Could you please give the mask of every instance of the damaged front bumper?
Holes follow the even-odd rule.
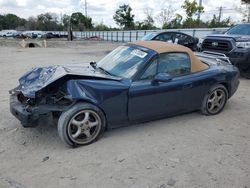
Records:
[[[38,124],[39,120],[40,120],[49,115],[53,112],[62,112],[70,108],[73,104],[71,105],[64,106],[60,105],[42,104],[43,105],[32,106],[25,104],[24,104],[19,101],[16,93],[11,93],[10,98],[10,112],[20,121],[24,128],[25,127],[34,127]]]
[[[37,124],[40,117],[40,114],[38,113],[30,112],[32,111],[28,110],[28,106],[23,104],[17,100],[17,95],[12,94],[14,95],[10,95],[10,111],[21,123],[24,127],[35,127]]]

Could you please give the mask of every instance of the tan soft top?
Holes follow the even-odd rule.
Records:
[[[136,42],[129,43],[135,45],[136,45],[148,48],[153,50],[157,52],[158,54],[170,52],[183,52],[188,54],[190,58],[191,62],[191,72],[196,72],[204,70],[208,68],[208,65],[200,61],[189,48],[176,44],[166,43],[168,42],[156,41],[136,41]]]

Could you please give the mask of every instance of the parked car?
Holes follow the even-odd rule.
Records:
[[[60,38],[59,34],[55,34],[51,32],[47,32],[49,33],[46,33],[43,37],[47,39],[58,38]]]
[[[218,35],[211,35],[206,37],[202,43],[201,47],[203,52],[204,51],[210,51],[222,53],[229,57],[231,62],[238,67],[242,75],[243,76],[249,79],[250,79],[250,23],[246,23],[244,24],[240,24],[236,25],[230,29],[224,34]]]
[[[100,41],[104,39],[99,36],[93,36],[84,38],[85,40],[89,40]]]
[[[14,37],[18,32],[15,30],[3,30],[0,32],[0,36],[5,38],[6,37]]]
[[[114,128],[134,123],[143,122],[184,113],[200,110],[204,115],[214,115],[220,113],[223,109],[228,99],[234,94],[238,87],[239,83],[238,77],[239,75],[238,69],[223,59],[219,57],[201,53],[194,54],[190,49],[182,46],[159,41],[139,41],[118,47],[97,63],[84,64],[60,65],[33,69],[24,75],[19,80],[19,86],[10,91],[10,111],[16,118],[20,120],[24,127],[33,127],[47,114],[52,114],[59,117],[58,124],[58,133],[61,139],[67,144],[71,146],[76,146],[89,144],[96,140],[103,132],[107,128]]]
[[[159,41],[163,41],[172,43],[176,43],[187,47],[191,49],[193,51],[198,51],[198,47],[199,39],[195,37],[193,37],[184,33],[178,32],[169,31],[167,32],[158,32],[150,33],[144,36],[141,40],[144,41],[155,40]]]

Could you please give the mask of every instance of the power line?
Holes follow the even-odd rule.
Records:
[[[236,9],[232,8],[228,8],[222,7],[223,9],[223,11],[236,11]],[[213,12],[218,12],[219,7],[220,8],[219,6],[218,9],[205,11],[206,13]]]

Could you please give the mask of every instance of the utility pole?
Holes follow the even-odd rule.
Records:
[[[219,8],[219,13],[218,22],[220,22],[222,14],[222,11],[223,7],[221,5]]]
[[[67,39],[68,41],[72,41],[73,39],[73,35],[71,21],[71,15],[70,18],[68,29],[68,35]]]
[[[200,18],[201,12],[199,10],[198,14],[198,18],[197,18],[199,25],[200,23]],[[199,0],[199,6],[202,6],[202,0]]]
[[[87,17],[87,1],[85,0],[85,17]]]
[[[248,24],[250,21],[250,5],[248,5],[248,19],[247,17],[248,20]]]

